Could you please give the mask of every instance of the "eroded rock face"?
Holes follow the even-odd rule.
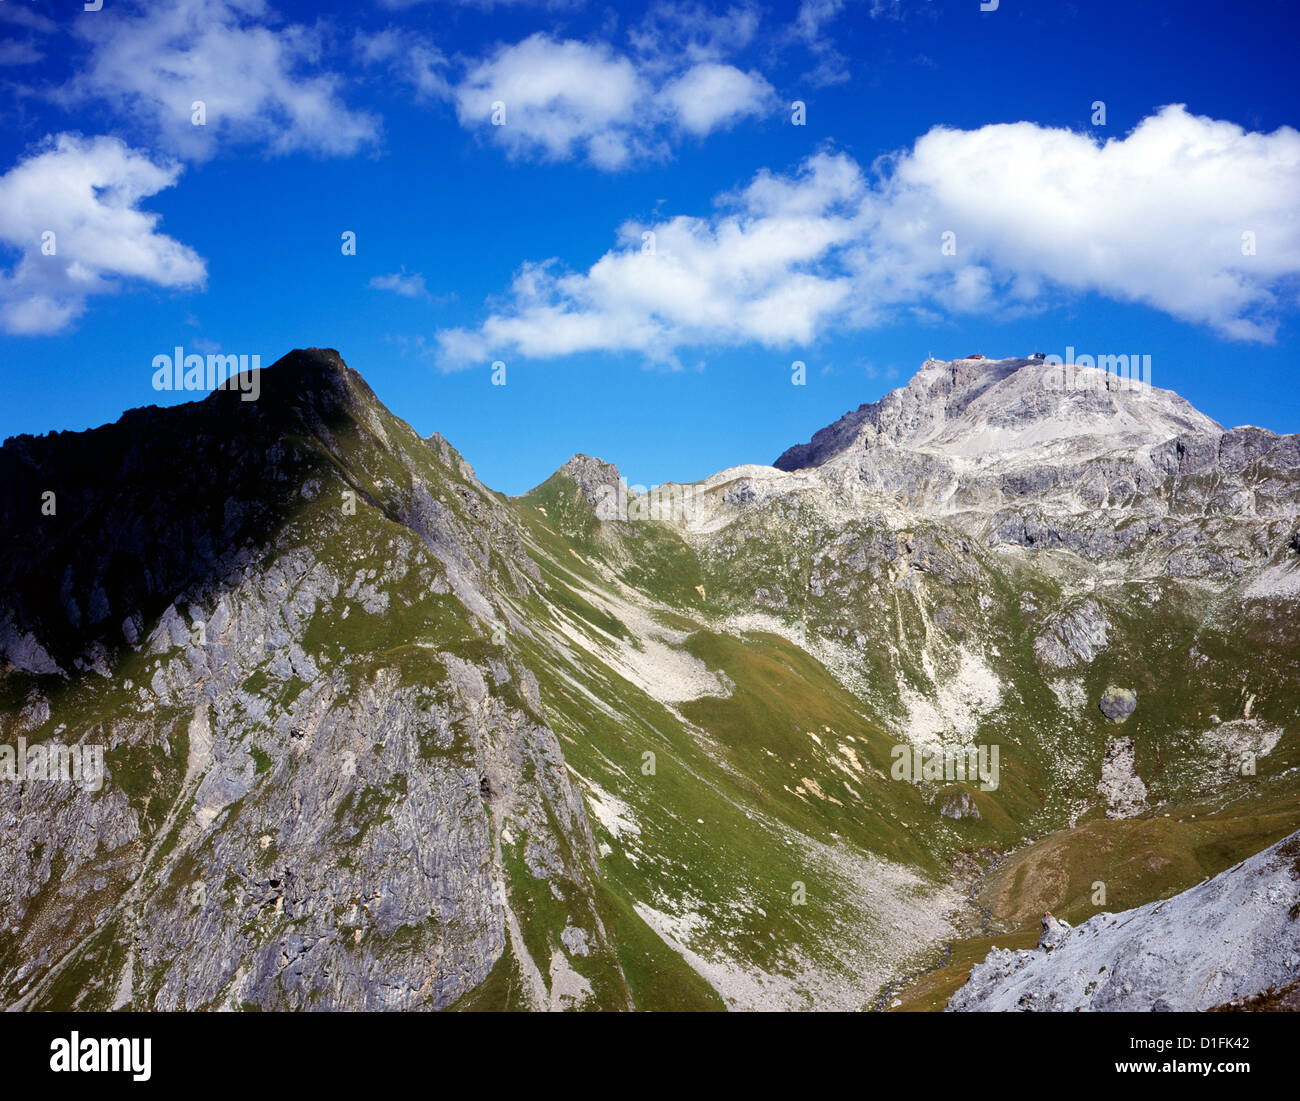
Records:
[[[1064,670],[1091,663],[1098,654],[1106,648],[1110,626],[1109,620],[1095,600],[1086,599],[1069,610],[1050,616],[1034,641],[1034,653],[1040,664],[1048,670]]]
[[[1293,915],[1300,902],[1300,834],[1295,834],[1211,879],[1174,897],[1118,914],[1102,913],[1074,928],[1044,930],[1044,941],[1036,951],[993,950],[949,1001],[948,1011],[1200,1011],[1292,983],[1300,966],[1300,921]]]
[[[212,1007],[414,1009],[443,1007],[481,981],[506,946],[503,914],[494,885],[491,823],[479,800],[479,777],[493,732],[503,718],[486,713],[472,722],[470,739],[459,743],[455,731],[471,702],[452,694],[442,701],[383,672],[349,700],[343,684],[329,680],[309,686],[314,705],[259,783],[250,759],[239,788],[204,802],[210,768],[196,798],[196,824],[186,858],[172,866],[161,890],[141,903],[136,921],[135,1001],[165,1010]],[[217,719],[219,746],[232,727],[229,714]],[[218,699],[219,713],[235,701]]]

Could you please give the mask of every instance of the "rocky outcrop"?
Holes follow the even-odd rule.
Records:
[[[1071,608],[1048,617],[1034,641],[1034,652],[1039,663],[1045,670],[1060,671],[1091,663],[1107,646],[1110,622],[1095,599],[1088,598]]]
[[[602,487],[618,487],[621,475],[617,467],[613,464],[580,453],[574,455],[560,467],[557,473],[568,477],[576,481],[583,495],[592,506],[596,507],[605,496]]]
[[[1174,897],[1118,914],[1101,913],[1074,928],[1045,930],[1039,949],[1032,951],[993,950],[949,1001],[948,1011],[1201,1011],[1292,983],[1300,966],[1300,834],[1294,834],[1240,864]]]
[[[1184,433],[1211,433],[1223,431],[1175,393],[1142,385],[1125,386],[1102,371],[1081,368],[1071,386],[1060,386],[1060,372],[1051,365],[1025,359],[928,361],[904,388],[892,391],[876,403],[865,405],[815,434],[809,443],[790,448],[773,463],[779,469],[790,470],[823,465],[853,452],[889,445],[903,449],[954,455],[1026,450],[1057,440],[1092,441],[1100,436],[1110,441],[1106,450],[1114,453],[1116,440],[1158,443]]]
[[[1125,737],[1116,739],[1108,744],[1102,765],[1101,776],[1096,790],[1106,803],[1106,813],[1109,818],[1123,819],[1135,817],[1147,810],[1147,787],[1136,771],[1136,750],[1132,739]]]
[[[1042,951],[1049,952],[1064,941],[1072,927],[1069,923],[1057,918],[1049,912],[1044,915],[1041,924],[1041,933],[1037,948]]]
[[[815,434],[809,443],[790,448],[773,463],[778,469],[792,470],[822,465],[883,446],[955,456],[1041,451],[1049,444],[1069,440],[1075,452],[1114,454],[1126,445],[1157,444],[1184,434],[1205,435],[1222,433],[1222,428],[1175,393],[1139,384],[1125,385],[1103,371],[1081,368],[1073,385],[1061,387],[1059,373],[1052,365],[1024,359],[928,361],[905,387],[890,392],[878,402],[863,406]]]

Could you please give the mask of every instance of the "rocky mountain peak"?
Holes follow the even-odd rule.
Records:
[[[300,418],[313,427],[330,423],[367,403],[376,401],[373,392],[360,374],[348,366],[335,349],[311,347],[293,350],[260,371],[255,390],[257,400],[249,403],[257,412],[274,420]],[[230,380],[208,400],[224,404],[243,396],[240,385]]]
[[[867,451],[885,446],[956,459],[1032,458],[1060,454],[1071,458],[1155,446],[1178,435],[1221,435],[1223,428],[1176,394],[1096,368],[1054,364],[1032,359],[926,361],[907,385],[853,411],[816,433],[809,442],[787,449],[773,465],[788,471],[854,460]]]
[[[615,464],[580,453],[576,453],[557,470],[555,474],[571,478],[577,483],[584,497],[594,505],[600,498],[599,489],[604,486],[618,487],[621,476],[619,469]]]

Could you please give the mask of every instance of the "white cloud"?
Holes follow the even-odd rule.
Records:
[[[628,38],[634,52],[646,68],[666,70],[705,61],[717,61],[748,47],[755,39],[761,19],[759,7],[750,2],[732,5],[724,10],[711,8],[697,2],[666,2],[662,0],[650,7],[639,24],[629,29]]]
[[[733,210],[712,220],[680,216],[652,227],[630,222],[620,230],[620,247],[606,254],[584,274],[564,273],[555,262],[524,265],[511,287],[511,309],[490,317],[478,331],[452,330],[438,334],[446,365],[453,366],[506,354],[543,358],[593,350],[636,351],[657,362],[674,363],[677,348],[704,343],[786,345],[811,341],[829,318],[843,309],[853,286],[846,273],[833,272],[830,255],[853,239],[856,204],[864,189],[860,173],[848,158],[822,155],[812,158],[797,177],[782,181],[763,174],[731,202]],[[653,252],[648,251],[644,233],[653,232]]]
[[[151,125],[172,152],[195,159],[212,155],[222,142],[258,142],[277,155],[303,151],[326,155],[349,155],[378,138],[379,122],[373,114],[349,109],[341,100],[342,77],[318,68],[325,44],[319,31],[300,25],[280,25],[265,0],[164,0],[128,14],[107,10],[74,22],[75,33],[91,45],[90,57],[84,70],[60,95],[68,107],[92,96],[101,99]],[[193,125],[191,105],[200,100],[206,107],[206,125]]]
[[[844,0],[802,0],[795,21],[795,31],[809,43],[820,41],[823,35],[824,27],[838,17],[844,6]]]
[[[390,27],[376,33],[358,32],[354,38],[354,45],[362,63],[366,65],[384,64],[414,89],[419,99],[447,98],[451,94],[446,75],[447,59],[431,40],[415,32]]]
[[[146,155],[108,137],[87,138],[61,133],[0,177],[0,241],[21,253],[13,268],[0,272],[0,326],[10,333],[35,334],[55,332],[67,326],[84,311],[88,296],[116,291],[119,279],[131,279],[173,289],[202,285],[206,275],[204,262],[191,248],[157,232],[158,215],[137,209],[140,201],[173,185],[181,172],[179,166],[157,164]],[[42,250],[48,240],[53,247],[52,256]]]
[[[715,63],[699,63],[665,86],[660,94],[660,99],[675,115],[684,129],[698,136],[704,136],[717,127],[729,125],[746,116],[762,115],[774,99],[775,93],[765,79],[753,72],[745,73],[730,65]]]
[[[637,111],[649,100],[650,90],[631,61],[603,43],[589,45],[578,41],[557,41],[539,32],[514,45],[500,47],[494,55],[476,65],[454,89],[457,114],[464,127],[484,128],[514,156],[537,155],[553,161],[583,154],[600,168],[616,169],[642,150],[637,132],[643,127]],[[505,125],[491,125],[495,103],[504,104]]]
[[[404,267],[397,273],[371,277],[369,284],[370,288],[390,291],[403,297],[414,298],[426,297],[428,293],[424,276],[419,273],[407,274]]]
[[[602,170],[617,170],[644,159],[667,156],[669,140],[679,132],[702,136],[746,116],[761,115],[770,108],[776,96],[762,76],[713,60],[668,64],[661,53],[644,54],[634,59],[603,43],[558,40],[540,32],[514,45],[506,45],[475,65],[451,90],[460,123],[503,145],[509,155],[553,161],[583,157]],[[496,103],[504,106],[504,125],[492,124]]]
[[[1271,340],[1276,327],[1274,286],[1282,279],[1300,274],[1300,222],[1293,216],[1300,193],[1300,133],[1287,127],[1266,135],[1188,113],[1182,105],[1171,105],[1150,116],[1125,138],[1098,142],[1089,135],[1019,123],[962,131],[936,127],[895,163],[892,176],[869,204],[863,273],[864,286],[883,299],[901,301],[919,290],[953,309],[980,310],[1034,303],[1053,287],[1150,305],[1183,320],[1209,325],[1221,335],[1239,339]],[[956,233],[957,257],[939,257],[932,244],[945,229]],[[1256,255],[1242,255],[1243,234],[1255,233]]]
[[[802,0],[794,23],[790,29],[790,37],[801,41],[817,62],[815,68],[803,77],[816,88],[847,82],[850,78],[848,58],[835,46],[833,39],[825,32],[826,26],[835,21],[844,7],[844,0]]]
[[[791,176],[763,172],[710,218],[677,217],[655,224],[624,224],[617,245],[584,272],[565,271],[557,260],[523,265],[504,305],[478,327],[438,333],[442,363],[449,367],[513,356],[544,359],[584,351],[635,352],[671,364],[682,347],[706,345],[788,347],[806,344],[828,331],[865,328],[910,315],[1034,312],[1074,294],[1093,292],[1118,300],[1143,303],[1232,339],[1271,340],[1278,324],[1279,288],[1300,276],[1300,223],[1294,215],[1300,188],[1300,133],[1287,127],[1266,135],[1188,113],[1176,104],[1151,116],[1125,138],[1100,142],[1087,135],[1021,123],[961,131],[935,127],[908,149],[882,161],[870,182],[851,157],[818,153]],[[1242,233],[1255,234],[1255,255],[1242,254]],[[944,232],[955,233],[956,255],[943,254]],[[654,254],[643,251],[643,233],[654,233]]]
[[[828,29],[846,9],[846,0],[802,0],[794,21],[786,30],[786,40],[792,43],[802,43],[817,64],[801,78],[815,87],[821,87],[846,83],[851,77],[849,58],[838,48]],[[926,7],[912,0],[905,6],[901,0],[856,0],[853,15],[859,19],[864,16],[874,20],[902,21],[906,16],[928,11]]]

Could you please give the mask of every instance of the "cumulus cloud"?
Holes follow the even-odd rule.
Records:
[[[819,154],[789,179],[762,174],[743,192],[726,200],[731,210],[713,219],[679,216],[653,226],[632,222],[620,228],[620,243],[584,273],[565,273],[555,261],[524,265],[511,286],[509,310],[491,316],[477,331],[451,330],[438,334],[446,364],[455,366],[506,353],[539,359],[593,350],[638,352],[655,361],[676,364],[675,352],[685,345],[762,343],[775,346],[811,341],[834,314],[844,309],[853,286],[847,270],[834,271],[834,253],[852,241],[863,184],[861,173],[848,158]]]
[[[106,10],[74,23],[74,33],[91,46],[87,66],[60,94],[67,106],[95,97],[150,125],[170,150],[189,159],[211,156],[223,142],[256,142],[276,155],[302,151],[323,155],[349,155],[377,139],[380,122],[370,113],[349,109],[342,100],[342,77],[319,68],[325,44],[318,30],[295,24],[281,25],[264,0],[166,0],[127,11]],[[193,125],[191,105],[200,100],[206,108],[206,125]]]
[[[670,140],[677,132],[701,136],[772,108],[776,95],[763,77],[714,59],[693,61],[684,68],[666,66],[662,54],[628,56],[606,43],[559,40],[539,32],[518,43],[504,46],[474,65],[450,90],[460,123],[502,145],[510,156],[554,161],[581,157],[602,170],[616,171],[642,159],[666,156]]]
[[[865,286],[886,300],[901,300],[919,289],[949,308],[972,311],[1041,300],[1047,288],[1099,293],[1121,301],[1145,303],[1185,321],[1205,324],[1230,339],[1270,340],[1276,328],[1276,285],[1300,273],[1300,222],[1293,216],[1300,193],[1300,133],[1286,126],[1269,135],[1188,113],[1183,105],[1170,105],[1145,120],[1125,138],[1099,142],[1088,135],[1020,123],[963,131],[936,127],[895,163],[891,179],[872,199],[863,267]],[[956,257],[935,257],[932,241],[944,229],[956,233]],[[1244,254],[1245,234],[1253,234],[1255,254]],[[943,260],[957,260],[954,272],[945,271]]]
[[[906,316],[1030,313],[1084,292],[1147,305],[1232,339],[1272,340],[1285,288],[1300,278],[1300,223],[1294,215],[1300,190],[1300,133],[1287,127],[1265,135],[1192,114],[1175,104],[1146,119],[1127,137],[1100,142],[1088,135],[1020,123],[962,131],[940,127],[873,167],[870,177],[846,154],[819,153],[788,176],[761,171],[743,191],[722,197],[717,214],[620,227],[617,245],[583,272],[568,271],[556,260],[525,263],[514,280],[505,304],[476,328],[439,332],[441,362],[448,368],[501,357],[549,358],[585,351],[633,352],[670,364],[683,347],[758,345],[777,349],[803,345],[832,330],[864,329]]]
[[[206,276],[204,261],[190,248],[156,231],[160,216],[138,209],[141,201],[175,184],[181,170],[178,166],[155,163],[150,157],[109,136],[89,139],[66,133],[53,138],[0,177],[0,241],[20,254],[16,264],[0,273],[0,327],[17,334],[41,334],[61,330],[83,313],[88,297],[118,290],[119,280],[134,280],[169,288],[201,286]]]
[[[620,168],[637,150],[639,123],[636,109],[648,101],[651,91],[629,58],[617,54],[608,44],[559,41],[539,32],[516,44],[502,46],[492,56],[474,66],[453,90],[458,118],[465,127],[482,127],[513,155],[536,154],[553,161],[582,153],[601,168]],[[504,106],[504,125],[491,124],[496,103]]]
[[[500,44],[480,56],[448,58],[431,38],[407,28],[358,33],[353,45],[363,66],[382,66],[397,80],[413,88],[418,99],[450,101],[462,127],[503,148],[511,158],[552,162],[581,159],[607,172],[666,158],[683,137],[699,138],[773,111],[777,103],[776,93],[760,72],[738,68],[727,59],[752,45],[760,21],[759,9],[748,0],[719,11],[690,0],[655,3],[628,32],[626,50],[600,38],[584,42],[539,31],[520,41]]]
[[[666,85],[660,93],[659,99],[686,130],[698,136],[704,136],[719,127],[729,125],[744,117],[761,115],[773,100],[774,90],[759,74],[742,72],[733,66],[719,63],[699,63]]]

